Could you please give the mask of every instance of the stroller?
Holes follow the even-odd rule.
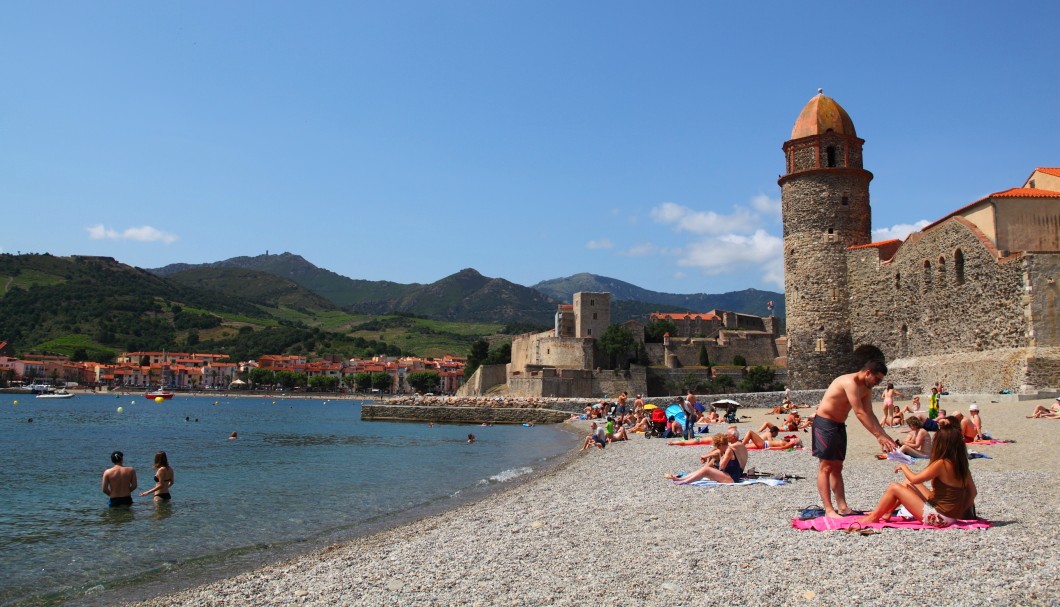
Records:
[[[646,437],[662,437],[665,433],[667,422],[667,418],[664,410],[658,408],[652,410],[650,414],[650,424],[645,434]]]
[[[739,423],[739,419],[736,413],[739,405],[735,403],[729,403],[726,407],[725,419],[726,423],[730,424],[734,424]]]

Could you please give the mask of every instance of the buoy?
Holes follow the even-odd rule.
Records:
[[[129,403],[135,405],[136,401],[134,400]]]
[[[214,401],[213,404],[216,405],[214,406],[219,405],[219,401]]]
[[[159,396],[154,399],[156,403],[163,403],[165,399],[163,397]]]
[[[19,401],[18,400],[14,400],[13,403],[13,405],[17,406],[19,403]]]
[[[123,407],[119,406],[118,408],[117,406],[117,412],[119,413],[123,413],[124,411]]]

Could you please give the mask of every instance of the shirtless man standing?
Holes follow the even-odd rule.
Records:
[[[113,466],[104,471],[102,478],[102,492],[109,496],[109,507],[133,505],[131,493],[137,488],[137,481],[135,469],[123,465],[123,453],[119,451],[114,451],[111,456]]]
[[[863,426],[878,440],[883,452],[894,451],[898,446],[885,432],[871,409],[871,398],[872,388],[882,382],[887,372],[886,366],[880,361],[869,361],[859,372],[839,376],[830,384],[817,409],[812,426],[812,454],[820,459],[817,486],[827,517],[834,518],[853,514],[846,501],[842,472],[847,442],[845,423],[852,409]],[[832,501],[832,494],[835,494],[835,506]]]

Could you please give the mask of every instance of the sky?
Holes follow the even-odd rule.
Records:
[[[779,178],[784,169],[783,146],[802,107],[821,89],[846,109],[865,145],[875,240],[900,237],[992,192],[1020,186],[1036,166],[1060,166],[1059,2],[722,3],[700,2],[395,0],[384,2],[7,2],[0,9],[0,252],[107,256],[144,269],[288,251],[349,278],[426,284],[467,268],[525,285],[586,271],[670,293],[719,293],[749,288],[783,290]]]

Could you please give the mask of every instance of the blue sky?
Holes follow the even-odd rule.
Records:
[[[805,3],[462,1],[419,2],[7,2],[0,10],[0,209],[0,252],[105,255],[142,268],[289,251],[350,278],[427,283],[468,267],[522,284],[589,271],[660,291],[716,293],[747,288],[782,290],[778,177],[785,167],[781,149],[800,110],[821,86],[849,112],[865,145],[876,239],[899,236],[990,193],[1020,185],[1036,166],[1059,166],[1060,3],[931,2],[841,3],[813,8]]]

